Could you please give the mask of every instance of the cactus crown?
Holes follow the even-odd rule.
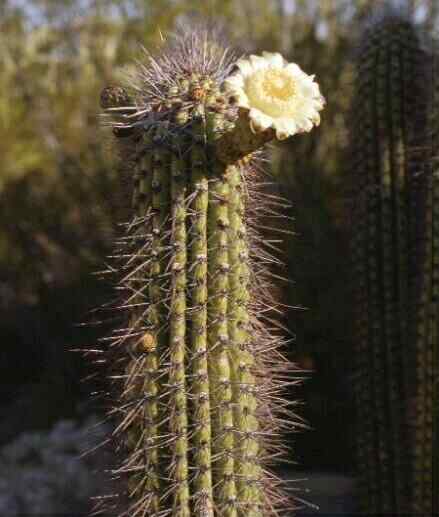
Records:
[[[197,106],[208,100],[212,110],[215,99],[220,93],[220,85],[229,74],[237,57],[222,44],[220,36],[205,29],[196,29],[189,34],[178,33],[171,37],[157,56],[144,49],[146,62],[139,62],[134,73],[126,75],[126,88],[112,87],[105,89],[101,97],[101,107],[112,109],[113,113],[130,111],[132,120],[125,118],[123,124],[114,120],[110,123],[115,127],[136,127],[149,120],[151,113],[161,114],[157,118],[164,120],[172,119],[172,112],[180,108],[190,113]],[[219,98],[216,102],[224,104],[224,98]]]

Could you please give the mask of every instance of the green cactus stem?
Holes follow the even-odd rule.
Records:
[[[120,398],[114,409],[118,424],[114,435],[121,440],[122,462],[113,472],[127,481],[116,506],[121,515],[157,517],[266,517],[291,508],[278,479],[267,467],[279,430],[285,427],[283,413],[288,405],[281,397],[284,386],[297,380],[282,373],[294,370],[280,351],[282,340],[269,334],[251,301],[265,281],[252,266],[258,255],[256,239],[247,233],[249,206],[248,183],[255,183],[255,152],[276,135],[271,129],[257,133],[252,132],[244,111],[237,108],[234,97],[223,90],[222,85],[236,59],[205,33],[197,33],[171,41],[162,57],[150,57],[149,64],[140,68],[137,82],[129,88],[111,87],[103,91],[102,104],[110,120],[123,164],[133,184],[132,206],[133,216],[121,241],[118,263],[125,325],[116,330],[108,352],[115,376],[114,391]]]

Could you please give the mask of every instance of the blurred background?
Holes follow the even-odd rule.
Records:
[[[339,478],[355,480],[352,436],[356,428],[350,376],[352,332],[351,327],[347,235],[347,192],[344,179],[350,173],[345,161],[352,80],[352,63],[361,27],[374,11],[392,2],[371,0],[0,0],[0,342],[0,408],[0,515],[68,513],[77,516],[88,510],[87,498],[95,493],[98,483],[92,473],[104,460],[98,455],[77,460],[78,454],[100,440],[106,430],[92,425],[99,421],[101,408],[90,399],[94,381],[83,382],[93,369],[83,356],[70,350],[90,347],[105,334],[105,327],[93,325],[93,309],[109,301],[112,286],[93,273],[104,268],[120,213],[120,182],[106,131],[99,127],[99,92],[105,85],[117,82],[122,70],[141,56],[140,44],[149,47],[160,44],[161,36],[189,18],[205,16],[224,24],[234,45],[242,52],[278,51],[316,77],[327,100],[320,127],[309,135],[296,137],[273,152],[271,174],[279,192],[291,202],[290,215],[295,236],[286,238],[284,257],[290,282],[278,286],[281,301],[298,308],[289,310],[284,320],[294,340],[288,353],[304,368],[314,370],[303,386],[290,395],[303,402],[298,411],[311,428],[289,438],[298,471],[331,473]],[[410,10],[417,22],[431,29],[437,21],[439,4],[433,0],[393,2],[398,8]]]

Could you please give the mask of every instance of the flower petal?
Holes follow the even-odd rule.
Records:
[[[319,97],[320,93],[318,84],[312,81],[308,78],[302,78],[302,79],[298,81],[299,88],[302,93],[304,96]]]
[[[320,115],[318,112],[314,114],[311,119],[312,122],[316,127],[320,125],[321,117],[320,119]]]
[[[291,136],[297,132],[297,128],[294,120],[284,118],[280,118],[275,121],[274,126],[276,133],[276,139],[283,140]]]
[[[244,86],[244,80],[241,74],[235,74],[230,76],[224,81],[224,85],[229,89],[242,89]]]
[[[254,55],[250,55],[249,59],[254,71],[256,71],[269,66],[269,62],[265,59],[263,57]]]
[[[309,117],[302,116],[296,120],[297,128],[297,132],[301,133],[304,132],[308,132],[313,128],[313,124]]]
[[[249,60],[244,59],[240,59],[236,62],[236,66],[239,68],[241,77],[245,78],[250,75],[254,72],[254,69],[252,65]]]
[[[276,128],[276,138],[280,141],[287,139],[290,135],[291,136],[288,132],[280,128]]]
[[[259,110],[251,107],[249,114],[252,129],[256,132],[265,130],[271,126],[273,122],[273,119],[265,114]]]
[[[276,67],[283,67],[286,62],[285,60],[280,53],[272,53],[265,51],[262,53],[264,58],[272,65]]]
[[[294,76],[297,76],[302,77],[304,73],[299,66],[295,63],[290,63],[285,66],[285,70],[286,70]]]
[[[297,122],[292,118],[283,118],[279,120],[280,126],[283,130],[288,132],[291,136],[297,132]]]
[[[248,97],[244,94],[239,94],[237,97],[237,104],[240,108],[241,107],[249,109],[251,108]]]

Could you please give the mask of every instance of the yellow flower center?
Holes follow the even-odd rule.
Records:
[[[268,115],[274,117],[284,116],[293,113],[295,106],[295,101],[297,97],[297,88],[295,79],[286,70],[272,67],[268,67],[260,70],[248,77],[246,81],[245,90],[250,102],[250,105],[261,110]]]
[[[295,83],[292,77],[280,70],[271,70],[269,74],[264,74],[261,81],[261,85],[262,89],[266,95],[277,99],[286,101],[291,100],[295,96],[296,90]]]

